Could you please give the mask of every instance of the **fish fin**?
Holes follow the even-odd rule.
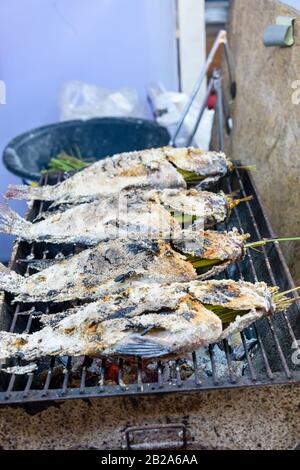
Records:
[[[4,204],[0,204],[0,232],[20,236],[23,238],[27,238],[30,232],[30,228],[32,224],[21,217],[21,216]]]
[[[163,356],[170,354],[171,352],[169,349],[158,343],[151,341],[144,337],[138,336],[130,337],[130,341],[118,344],[113,348],[113,352],[120,355],[133,356],[141,357],[146,358],[151,358]]]
[[[35,199],[39,200],[43,200],[44,187],[39,186],[19,185],[10,184],[7,191],[4,196],[7,199],[30,200],[35,200]]]
[[[199,275],[197,275],[197,279],[202,280],[207,280],[219,274],[229,267],[233,262],[234,261],[227,261],[218,265],[214,266],[204,273]]]
[[[213,186],[219,181],[221,177],[220,175],[215,175],[217,176],[209,176],[203,179],[199,184],[195,186],[195,189],[199,191],[208,190]]]
[[[23,281],[23,277],[8,268],[1,263],[0,264],[0,291],[5,291],[15,293],[19,291],[18,287]]]

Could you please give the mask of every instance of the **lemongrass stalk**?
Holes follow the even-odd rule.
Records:
[[[287,294],[294,292],[298,290],[300,290],[300,286],[298,286],[296,287],[285,291],[279,292],[275,292],[273,295],[274,298],[278,298],[286,295]]]
[[[213,312],[221,319],[222,323],[229,323],[235,320],[236,317],[245,315],[249,313],[249,309],[245,310],[236,310],[225,307],[221,305],[202,304],[204,307]],[[278,287],[270,287],[269,290],[272,296],[272,299],[276,309],[278,312],[286,310],[290,305],[299,299],[294,297],[286,297],[286,294],[299,290],[300,290],[300,285],[298,287],[284,291],[278,293]]]
[[[227,200],[229,207],[230,210],[237,206],[242,202],[247,202],[252,200],[253,199],[253,195],[249,195],[251,196],[246,196],[242,198],[235,199],[231,199],[233,198],[227,196]]]
[[[235,169],[238,169],[250,171],[256,171],[256,165],[242,165],[240,166],[234,166]]]
[[[260,246],[264,246],[265,244],[270,243],[286,241],[295,241],[300,240],[300,237],[285,237],[281,238],[277,238],[263,239],[259,241],[248,243],[244,244],[245,248],[252,248]]]

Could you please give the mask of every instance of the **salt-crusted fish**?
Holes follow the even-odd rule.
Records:
[[[168,286],[149,284],[127,289],[116,295],[110,294],[105,300],[74,308],[58,314],[43,316],[41,320],[45,326],[39,331],[29,334],[0,333],[0,359],[18,357],[31,361],[46,355],[55,356],[69,355],[106,356],[116,355],[127,356],[138,356],[146,358],[180,355],[218,341],[226,336],[242,329],[263,316],[272,314],[276,308],[276,303],[272,297],[274,289],[270,291],[264,282],[253,284],[246,282],[225,281],[196,281],[185,283],[175,283]],[[224,328],[230,319],[234,322]]]
[[[226,268],[229,263],[237,260],[242,256],[244,235],[239,234],[237,230],[226,233],[210,231],[200,232],[188,229],[183,232],[181,240],[174,242],[173,247],[167,242],[160,240],[108,240],[99,244],[93,248],[85,250],[72,257],[59,261],[45,269],[28,277],[24,277],[0,264],[0,289],[16,294],[15,300],[25,302],[47,302],[52,301],[59,302],[76,299],[95,299],[103,297],[112,292],[124,289],[124,286],[139,283],[156,283],[169,284],[173,282],[183,282],[196,279],[199,275],[193,265],[192,260],[195,255],[200,254],[205,259],[220,259],[220,265],[210,267],[200,275],[204,280]]]
[[[53,186],[45,186],[39,187],[10,185],[5,197],[14,199],[41,200],[64,202],[85,202],[93,200],[101,195],[106,194],[118,193],[125,188],[135,186],[158,188],[186,188],[186,180],[199,182],[201,189],[207,188],[209,184],[215,182],[227,173],[228,169],[232,167],[231,163],[222,152],[210,152],[192,148],[178,148],[164,147],[160,148],[119,154],[104,159],[97,162],[66,180]]]
[[[209,279],[219,274],[232,264],[240,261],[244,258],[247,246],[245,242],[250,235],[241,233],[235,228],[229,232],[220,232],[208,230],[202,231],[197,231],[188,229],[182,231],[182,237],[172,241],[172,248],[186,255],[186,260],[190,262],[197,271],[197,278],[205,280]]]
[[[178,232],[180,237],[182,222],[186,224],[195,221],[201,228],[209,228],[226,219],[230,213],[231,209],[241,201],[224,194],[223,192],[215,193],[193,189],[187,190],[178,190],[166,189],[161,191],[157,190],[151,190],[147,191],[135,190],[123,192],[119,195],[105,196],[98,200],[70,208],[63,212],[56,213],[39,222],[33,223],[25,220],[5,205],[0,205],[0,232],[13,234],[21,239],[29,241],[42,241],[54,243],[80,243],[86,245],[93,245],[106,238],[136,238],[142,235],[146,238],[166,238],[173,234],[173,239]]]

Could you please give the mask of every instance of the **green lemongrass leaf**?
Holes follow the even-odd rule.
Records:
[[[268,243],[280,242],[287,241],[299,241],[300,239],[300,237],[280,237],[282,238],[277,238],[263,239],[259,241],[253,242],[248,243],[244,245],[246,249],[247,248],[252,248],[260,246],[263,246]]]
[[[171,213],[171,214],[175,220],[176,219],[179,222],[183,224],[186,224],[195,222],[197,219],[198,218],[194,215],[179,213]]]
[[[51,159],[47,170],[43,170],[43,173],[47,173],[49,171],[54,172],[52,171],[57,171],[66,172],[78,170],[85,168],[92,164],[92,162],[82,160],[79,148],[78,147],[77,153],[81,158],[76,158],[75,156],[71,155],[64,151],[60,152],[57,156]]]
[[[190,260],[194,268],[199,268],[211,266],[215,265],[221,262],[221,260],[217,259],[199,259],[201,258],[194,260],[192,259]]]
[[[63,168],[68,168],[68,165],[64,162],[56,159],[52,159],[50,163],[50,168],[57,169],[55,168],[60,168],[65,169]]]
[[[245,315],[251,311],[249,309],[245,310],[236,310],[220,305],[205,304],[204,302],[203,306],[209,310],[213,312],[221,319],[222,323],[230,323],[235,320],[237,316],[241,316]],[[281,311],[285,310],[294,302],[300,298],[296,297],[286,297],[286,293],[287,294],[300,290],[300,286],[281,292],[277,292],[278,287],[273,287],[269,288],[276,310],[277,311]]]
[[[183,176],[186,182],[197,182],[202,180],[205,179],[205,176],[196,174],[195,172],[190,171],[186,170],[176,167],[177,171]]]
[[[242,316],[250,312],[248,311],[250,310],[236,310],[225,307],[224,306],[207,304],[203,304],[204,307],[213,312],[221,319],[222,323],[229,323],[233,321],[234,321],[237,316]]]
[[[91,162],[86,161],[79,159],[78,159],[75,157],[66,155],[62,155],[60,158],[60,160],[62,160],[66,162],[75,166],[87,166],[91,164]]]

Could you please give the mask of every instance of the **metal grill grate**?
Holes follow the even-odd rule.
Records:
[[[117,361],[105,358],[94,361],[87,357],[78,359],[69,357],[40,359],[36,372],[21,376],[0,372],[0,403],[22,403],[45,400],[63,400],[73,398],[103,397],[121,395],[132,395],[209,390],[234,387],[300,382],[300,365],[294,364],[293,357],[300,333],[300,307],[297,301],[286,312],[270,318],[262,319],[241,333],[241,342],[238,360],[234,348],[225,341],[217,345],[212,345],[200,356],[198,351],[174,361],[153,361],[147,364],[140,360],[128,362],[121,358]],[[253,241],[266,237],[274,237],[251,177],[246,171],[236,170],[222,181],[222,189],[228,193],[235,191],[241,196],[254,195],[254,199],[235,208],[229,220],[218,229],[227,230],[235,226],[249,233]],[[253,281],[265,281],[269,285],[277,285],[283,290],[295,287],[278,244],[269,244],[258,251],[250,250],[243,261],[232,265],[221,277]],[[50,305],[36,304],[33,309],[31,304],[13,304],[13,296],[5,294],[1,308],[0,327],[11,332],[34,332],[40,327],[38,319],[35,315],[36,310],[51,314],[71,304]],[[32,271],[27,259],[52,259],[58,254],[68,255],[83,249],[73,245],[60,247],[45,243],[31,244],[20,242],[14,248],[11,267],[22,274],[29,275]],[[28,215],[28,219],[32,220],[47,209],[47,204],[35,202]],[[12,362],[7,365],[21,365],[21,362]],[[46,177],[44,184],[49,183]],[[240,367],[237,372],[237,361]]]

